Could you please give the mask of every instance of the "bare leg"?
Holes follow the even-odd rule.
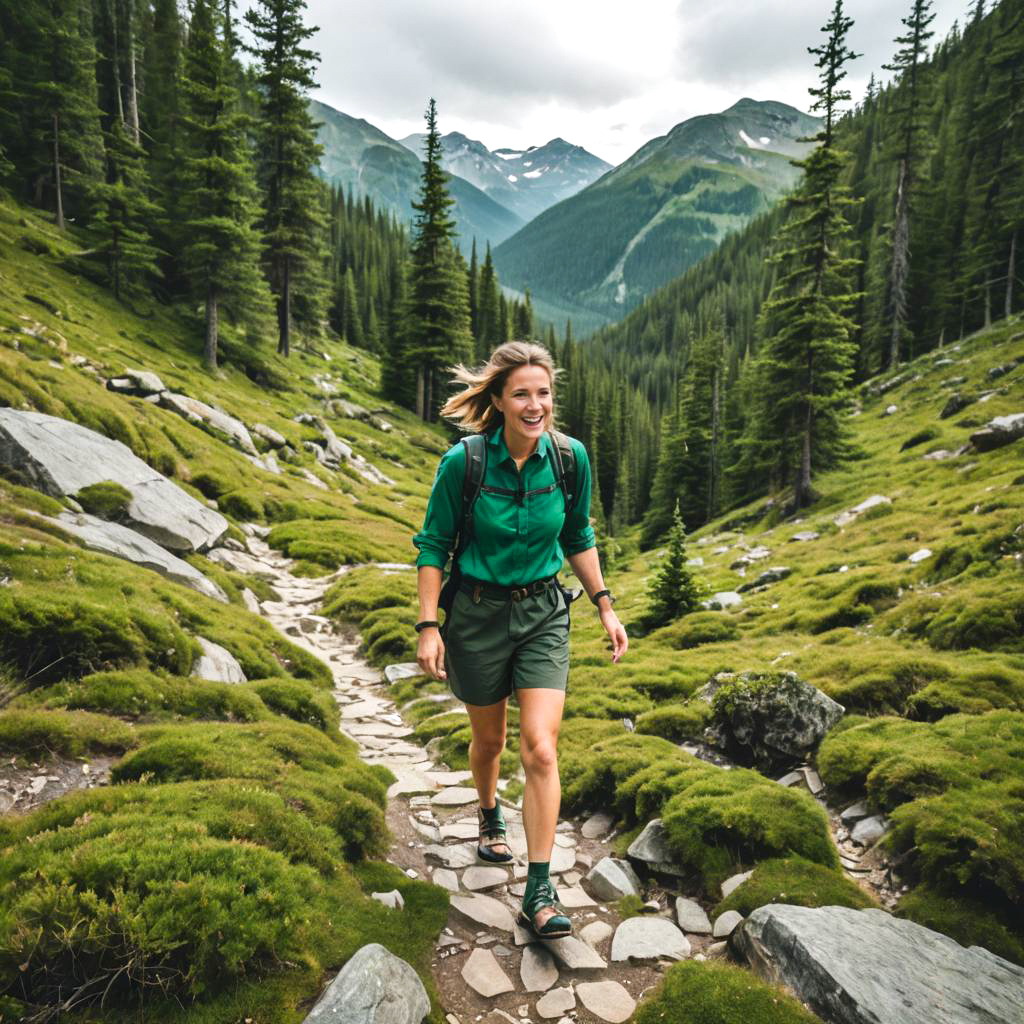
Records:
[[[482,807],[494,807],[496,799],[496,786],[500,769],[500,757],[506,743],[506,716],[507,698],[494,704],[483,706],[466,704],[471,724],[472,734],[469,751],[470,768]],[[507,845],[495,844],[492,848],[494,853],[499,855],[511,852]]]

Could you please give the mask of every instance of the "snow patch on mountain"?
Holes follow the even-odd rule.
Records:
[[[759,149],[770,140],[764,139],[759,143],[753,139],[742,129],[739,130],[739,135],[743,142],[750,148]]]
[[[528,178],[536,178],[541,176],[544,172],[545,169],[528,171],[524,173],[523,177]]]
[[[508,175],[507,178],[508,181],[514,183],[518,180],[516,175]]]

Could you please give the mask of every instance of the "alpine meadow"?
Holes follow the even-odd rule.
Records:
[[[839,0],[794,4],[806,99],[744,91],[706,111],[685,106],[623,161],[597,156],[572,62],[521,61],[525,86],[480,118],[517,38],[541,7],[440,11],[414,50],[382,46],[381,25],[408,44],[424,9],[389,0],[376,9],[287,0],[20,0],[0,6],[0,1020],[30,1024],[423,1024],[1021,1024],[1024,1004],[1024,69],[1024,0],[973,0],[947,33],[931,0],[883,6]],[[497,791],[513,861],[483,863],[467,706],[419,660],[417,547],[442,457],[464,436],[440,411],[460,387],[452,378],[511,340],[539,342],[553,357],[555,426],[586,448],[599,564],[630,645],[617,662],[587,595],[569,606],[569,680],[556,751],[562,799],[548,869],[573,934],[541,941],[516,915],[532,878],[519,694],[509,700]],[[335,83],[361,47],[378,62],[372,87],[347,100]],[[868,79],[858,20],[884,21],[888,53]],[[596,51],[585,56],[603,90],[616,79]],[[704,28],[717,16],[681,3],[678,18]],[[444,27],[462,20],[458,60],[441,42]],[[417,130],[392,113],[396,91],[404,96]],[[567,561],[558,575],[567,589],[586,590]],[[534,143],[512,130],[521,107]],[[452,84],[464,61],[480,82]],[[564,482],[570,509],[580,466]]]

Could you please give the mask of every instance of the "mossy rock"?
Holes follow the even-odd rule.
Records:
[[[781,988],[762,981],[748,969],[724,963],[687,961],[670,967],[661,983],[639,1006],[632,1019],[632,1024],[760,1024],[820,1024],[820,1019],[804,1008],[800,1002]]]
[[[127,517],[132,498],[131,492],[122,485],[113,481],[104,481],[84,487],[74,496],[86,513],[115,522],[123,522]]]
[[[816,907],[837,905],[860,909],[879,905],[870,896],[838,870],[812,862],[801,856],[794,855],[786,858],[773,858],[760,862],[754,867],[752,875],[715,906],[711,916],[716,918],[728,910],[735,910],[745,917],[758,907],[772,903],[781,903],[809,907]]]
[[[121,753],[136,746],[138,741],[135,731],[130,725],[115,718],[83,711],[41,710],[21,708],[0,711],[0,754],[7,755],[15,754],[43,759],[51,753],[73,758],[89,753]]]

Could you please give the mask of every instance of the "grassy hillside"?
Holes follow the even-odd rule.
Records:
[[[142,997],[147,1021],[300,1021],[323,983],[361,944],[380,941],[416,966],[430,990],[429,955],[447,912],[447,895],[379,862],[389,843],[383,819],[388,770],[364,766],[340,732],[329,670],[244,607],[242,590],[272,598],[268,583],[194,554],[188,560],[220,585],[231,601],[226,606],[130,563],[84,550],[43,516],[60,512],[62,503],[0,477],[0,754],[17,767],[39,764],[51,772],[114,754],[113,786],[71,792],[30,813],[0,816],[0,991],[38,1005],[75,994],[69,1020],[97,1020],[84,1006],[110,985],[102,1020],[136,1019]],[[219,505],[238,541],[242,520],[265,524],[275,547],[292,552],[308,575],[354,560],[408,560],[411,525],[421,519],[441,437],[373,395],[378,366],[364,354],[328,341],[284,359],[245,351],[228,329],[225,368],[213,379],[200,370],[200,319],[159,307],[133,314],[104,291],[61,270],[60,257],[79,246],[29,210],[0,202],[0,404],[67,417],[118,440],[197,499]],[[162,407],[104,389],[97,376],[114,377],[128,368],[152,370],[174,389],[221,407],[250,425],[260,421],[285,435],[296,454],[281,459],[279,476],[256,466],[231,445]],[[336,434],[396,482],[393,487],[374,486],[353,470],[327,471],[302,444],[320,433],[293,420],[302,411],[324,415]],[[239,660],[250,682],[235,686],[190,678],[199,635],[225,647]],[[331,396],[362,404],[393,425],[386,433],[370,422],[331,415],[323,401]],[[398,886],[406,895],[401,929],[368,892]],[[20,1011],[0,996],[0,1019]]]

